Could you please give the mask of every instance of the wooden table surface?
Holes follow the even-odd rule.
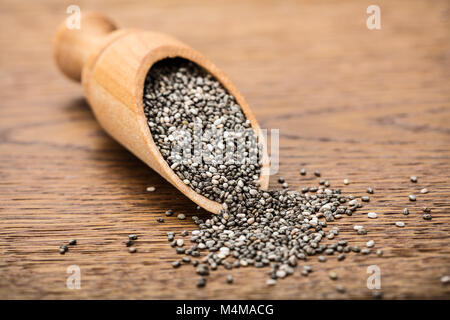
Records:
[[[376,189],[370,203],[357,213],[330,224],[340,228],[339,238],[361,246],[370,239],[375,240],[375,248],[384,250],[384,256],[351,254],[340,263],[334,255],[323,265],[314,257],[307,262],[315,271],[307,278],[298,272],[271,288],[265,285],[268,269],[241,268],[230,271],[220,269],[210,276],[206,289],[196,289],[197,276],[190,265],[174,270],[169,263],[178,257],[167,241],[166,232],[196,229],[191,219],[166,218],[164,225],[155,221],[168,209],[188,215],[207,215],[102,131],[84,99],[80,85],[69,81],[60,74],[52,60],[52,37],[57,25],[67,16],[65,2],[2,0],[0,4],[0,96],[0,298],[67,299],[75,298],[238,299],[371,298],[371,292],[366,285],[368,265],[378,265],[381,271],[381,290],[386,298],[450,298],[450,286],[441,283],[440,278],[450,273],[450,3],[446,1],[253,1],[78,1],[82,10],[100,10],[124,26],[163,31],[176,36],[208,56],[232,78],[251,105],[262,127],[280,129],[280,167],[278,176],[283,176],[295,190],[318,182],[310,173],[318,168],[324,177],[346,194],[363,195],[368,185]],[[381,6],[381,30],[368,30],[366,9],[371,3]],[[66,287],[67,268],[77,264],[81,271],[81,290],[71,290]],[[131,232],[139,235],[136,254],[129,254],[123,243]],[[58,253],[58,246],[72,238],[79,241],[65,256]],[[369,233],[358,237],[352,229],[355,224],[365,225]],[[422,206],[432,208],[433,221],[422,220]],[[370,210],[380,214],[376,221],[366,218]],[[229,286],[224,279],[231,272],[236,282]],[[306,178],[298,175],[302,166],[310,170]],[[333,270],[340,276],[336,282],[327,277]],[[409,175],[418,175],[419,181],[416,185],[409,181]],[[346,294],[337,293],[336,285],[346,286]],[[417,203],[407,201],[410,193],[417,194]],[[394,227],[395,221],[405,221],[406,228]],[[156,186],[156,193],[145,192],[147,186]],[[407,217],[401,213],[405,206],[412,212]],[[429,189],[428,195],[418,193],[423,186]],[[343,178],[350,179],[351,185],[343,186]],[[275,175],[270,184],[277,187]]]

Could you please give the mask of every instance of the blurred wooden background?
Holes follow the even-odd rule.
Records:
[[[366,286],[368,265],[378,265],[382,273],[382,291],[385,298],[450,298],[450,286],[440,283],[440,277],[450,274],[450,3],[445,1],[233,1],[28,1],[1,0],[0,8],[0,298],[68,299],[73,298],[241,299],[370,298],[372,293]],[[121,26],[158,30],[174,35],[208,56],[233,79],[253,108],[262,128],[280,128],[280,174],[296,189],[317,183],[311,172],[318,168],[334,187],[342,187],[345,194],[364,195],[367,185],[376,189],[371,201],[358,213],[331,224],[341,227],[339,238],[363,246],[368,239],[376,240],[375,249],[384,249],[384,257],[350,254],[340,263],[333,255],[326,264],[318,264],[316,256],[308,261],[315,271],[306,279],[299,272],[274,287],[266,287],[267,270],[244,268],[228,271],[221,269],[210,276],[206,288],[200,290],[195,287],[197,277],[191,265],[174,270],[169,263],[178,258],[166,239],[166,231],[195,230],[192,220],[179,221],[173,216],[162,225],[155,221],[168,209],[191,216],[198,213],[193,204],[105,134],[95,121],[79,85],[64,78],[52,62],[52,37],[57,25],[67,16],[66,9],[69,4],[79,4],[82,10],[98,10],[110,16]],[[381,6],[382,30],[371,31],[366,28],[366,7],[376,3]],[[66,289],[67,268],[70,264],[81,267],[81,290]],[[131,232],[139,234],[138,253],[130,255],[123,243]],[[58,254],[58,246],[74,237],[80,243],[65,255]],[[356,224],[366,225],[368,236],[356,236],[352,228]],[[421,207],[432,207],[433,221],[423,221]],[[378,220],[367,220],[367,211],[379,212]],[[334,282],[327,277],[330,271],[338,272],[339,280]],[[236,282],[232,285],[225,284],[225,278],[231,272]],[[417,203],[408,202],[409,193],[419,194]],[[306,178],[299,175],[301,166],[310,170]],[[402,229],[393,226],[395,221],[405,221],[406,227]],[[419,176],[418,184],[409,183],[410,174]],[[336,285],[346,286],[346,294],[337,293]],[[156,186],[156,193],[146,193],[146,186]],[[423,196],[417,191],[426,186],[431,191]],[[409,217],[401,214],[404,207],[411,208]],[[343,186],[343,178],[350,179],[351,185]],[[277,186],[275,176],[271,184]]]

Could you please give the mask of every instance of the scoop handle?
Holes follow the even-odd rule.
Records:
[[[81,13],[79,28],[76,26],[71,26],[67,19],[62,23],[57,32],[55,37],[53,50],[56,63],[60,70],[68,77],[80,83],[83,66],[91,54],[96,52],[101,44],[103,39],[110,33],[117,30],[115,23],[105,16],[99,13],[91,12]]]

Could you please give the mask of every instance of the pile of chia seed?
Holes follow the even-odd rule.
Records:
[[[231,203],[244,190],[251,188],[257,189],[261,165],[260,154],[255,134],[240,107],[235,100],[218,81],[203,69],[193,63],[181,58],[173,58],[160,61],[153,65],[146,79],[144,97],[144,110],[153,139],[167,163],[183,182],[188,185],[198,193],[214,201]],[[192,158],[182,158],[172,154],[172,149],[180,143],[178,135],[182,132],[187,133],[192,140],[187,142],[187,146],[191,145],[191,141],[198,138],[200,150],[192,150]],[[237,135],[242,135],[246,140],[245,145],[235,144],[236,152],[230,153],[224,152],[226,142],[234,141]],[[216,145],[213,140],[215,133],[222,134],[228,141],[218,141]],[[252,153],[252,142],[257,152]],[[216,157],[219,152],[223,154],[222,158]]]
[[[192,264],[201,277],[197,284],[200,288],[206,285],[206,275],[220,266],[229,269],[250,266],[258,268],[270,266],[268,285],[276,284],[276,280],[293,274],[299,261],[306,261],[316,255],[319,262],[325,262],[328,256],[336,254],[338,262],[344,260],[347,253],[370,254],[375,244],[373,240],[368,241],[365,248],[350,245],[343,239],[328,245],[320,242],[326,237],[331,242],[340,231],[336,226],[327,231],[327,223],[341,218],[345,215],[350,216],[363,204],[354,197],[341,195],[341,189],[332,189],[328,181],[321,179],[318,186],[303,187],[300,192],[290,190],[283,178],[278,179],[283,189],[264,191],[259,189],[258,177],[261,171],[259,144],[250,145],[257,150],[252,158],[253,151],[242,150],[251,161],[239,164],[231,164],[215,161],[213,156],[207,164],[192,158],[180,160],[170,152],[177,142],[176,133],[184,130],[195,136],[195,128],[218,130],[222,129],[237,132],[245,130],[255,137],[249,122],[235,100],[217,80],[196,64],[180,58],[161,60],[152,67],[146,79],[144,98],[144,110],[152,136],[164,159],[184,183],[203,196],[223,204],[223,210],[205,220],[192,216],[198,229],[191,232],[189,247],[182,238],[175,239],[175,232],[168,232],[168,239],[179,254],[184,256],[172,264],[175,269],[184,264]],[[207,138],[202,137],[201,148],[207,150],[222,149],[221,144],[215,145]],[[306,276],[313,270],[304,263],[301,275]],[[367,231],[361,226],[354,226],[357,234],[366,235]],[[363,196],[360,201],[369,202],[370,196]],[[226,281],[231,284],[234,280],[230,274]],[[376,213],[369,213],[369,218],[376,218]],[[168,210],[165,216],[171,216],[174,211]],[[334,272],[329,278],[336,280],[337,276]],[[366,193],[373,194],[373,189],[369,187]],[[383,253],[379,248],[376,252],[380,257]],[[306,175],[306,170],[302,169],[299,174]],[[314,175],[320,177],[320,172],[315,170]],[[184,230],[181,236],[187,236],[188,232]],[[345,292],[340,286],[338,292]],[[343,183],[349,184],[348,178]]]

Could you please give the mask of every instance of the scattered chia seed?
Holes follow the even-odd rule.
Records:
[[[360,228],[362,229],[358,229],[357,232],[358,235],[365,235],[367,234],[367,230],[364,228]]]
[[[400,221],[396,221],[398,222],[395,222],[395,225],[400,228],[405,227],[405,223]]]
[[[374,192],[373,188],[369,187],[368,187],[366,191],[367,193],[371,194],[375,193]]]
[[[411,194],[410,196],[409,194],[409,200],[412,201],[416,201],[416,196]]]
[[[343,181],[344,185],[349,185],[349,183],[350,183],[348,179],[344,179]]]
[[[418,180],[416,176],[410,176],[410,181],[414,183],[416,183]]]
[[[344,286],[340,285],[336,286],[337,293],[338,292],[342,294],[346,292],[346,288]]]
[[[226,280],[227,283],[229,284],[233,283],[233,279],[232,275],[227,275]]]
[[[369,218],[372,219],[376,219],[377,217],[377,213],[373,212],[369,212],[368,215]]]
[[[199,288],[205,287],[206,283],[207,283],[207,279],[203,277],[201,277],[197,282],[196,286]]]
[[[426,188],[424,188],[420,190],[420,193],[423,194],[427,194],[428,193],[428,189]]]
[[[126,247],[129,247],[133,245],[135,243],[131,240],[127,240],[125,244],[126,244]]]
[[[372,293],[372,297],[376,299],[381,299],[383,297],[383,293],[380,291],[373,291]]]
[[[440,280],[442,284],[446,285],[446,284],[450,283],[450,276],[442,276]]]
[[[70,240],[69,241],[69,245],[76,245],[77,244],[77,240],[76,239],[72,239]]]
[[[138,250],[134,247],[129,247],[128,251],[131,253],[136,253],[137,251]]]
[[[163,223],[164,223],[164,219],[160,217],[159,216],[156,220],[158,221],[156,222]]]
[[[369,240],[366,244],[366,245],[368,248],[372,248],[375,244],[374,240]]]
[[[376,252],[376,255],[380,257],[383,255],[383,251],[380,249],[379,248]]]
[[[166,216],[168,217],[173,215],[173,210],[167,210],[165,213]]]
[[[130,234],[129,236],[128,234],[128,238],[131,240],[137,240],[138,238],[138,236],[134,234]]]
[[[338,278],[338,276],[336,272],[330,272],[329,274],[329,278],[332,280],[337,280]]]
[[[177,260],[172,263],[173,268],[177,268],[180,267],[181,263],[180,264],[180,260]]]
[[[146,191],[151,192],[153,192],[157,189],[155,187],[151,186],[152,187],[148,187],[147,186]]]
[[[424,214],[423,217],[424,220],[432,220],[432,216],[429,214]]]
[[[219,150],[222,145],[202,136],[198,137],[194,128],[222,130],[233,132],[249,131],[249,138],[256,138],[251,126],[234,97],[211,75],[195,64],[180,58],[162,60],[153,65],[146,79],[144,93],[144,110],[151,135],[162,156],[180,180],[200,195],[222,204],[223,208],[218,214],[203,218],[192,216],[198,230],[192,231],[190,239],[191,246],[185,248],[183,239],[175,240],[174,232],[167,234],[171,246],[175,248],[177,254],[185,254],[181,261],[186,262],[190,257],[200,257],[200,253],[207,252],[203,257],[191,261],[198,275],[205,276],[222,266],[226,269],[251,266],[258,268],[270,267],[270,278],[267,285],[274,285],[277,278],[283,278],[293,274],[299,260],[306,260],[308,256],[318,255],[318,262],[326,262],[325,256],[339,252],[338,260],[346,259],[343,252],[361,252],[358,246],[349,247],[345,241],[328,245],[319,243],[326,238],[332,239],[339,235],[339,230],[334,228],[327,232],[327,223],[351,215],[363,205],[352,196],[347,197],[341,194],[341,189],[331,189],[328,181],[321,178],[319,187],[305,187],[300,192],[289,190],[289,185],[281,176],[278,180],[282,185],[282,190],[261,190],[258,180],[261,170],[261,160],[258,152],[249,160],[256,160],[242,165],[224,165],[211,157],[205,161],[196,161],[196,157],[181,161],[171,152],[178,139],[176,132],[187,131],[194,138],[200,138],[202,148],[211,152]],[[196,285],[201,288],[206,285],[206,279],[202,277]],[[366,230],[361,226],[357,234],[367,234]],[[364,202],[371,201],[367,195],[360,198]],[[167,210],[165,216],[173,216],[173,210]],[[176,217],[181,220],[187,218],[183,213]],[[258,151],[260,145],[253,145],[253,151]],[[300,175],[306,175],[306,170],[301,168]],[[313,175],[320,177],[320,173],[317,169]],[[308,269],[303,269],[302,273],[309,274]]]
[[[409,212],[408,208],[404,208],[403,210],[403,214],[405,215],[409,215]]]
[[[266,282],[267,285],[269,286],[273,286],[277,283],[276,279],[268,279]]]

